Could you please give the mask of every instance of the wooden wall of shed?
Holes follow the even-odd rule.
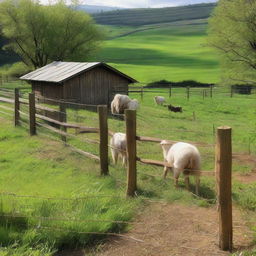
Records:
[[[62,99],[63,97],[63,84],[45,82],[35,81],[33,81],[32,84],[32,90],[35,94],[35,95],[39,97],[43,97],[53,99]]]
[[[80,102],[80,103],[97,105],[102,104],[107,104],[109,105],[113,98],[116,93],[128,94],[128,88],[129,80],[104,67],[96,67],[73,78],[65,82],[64,81],[64,86],[63,95],[65,99],[76,99],[76,102]]]

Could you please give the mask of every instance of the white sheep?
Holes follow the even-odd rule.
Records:
[[[113,101],[111,103],[111,110],[112,114],[123,114],[125,109],[127,108],[127,104],[132,100],[126,95],[118,94],[117,93],[114,97]]]
[[[127,109],[132,110],[137,110],[139,107],[139,103],[137,99],[134,99],[130,100],[130,101],[127,105]]]
[[[162,96],[156,96],[155,95],[154,100],[157,105],[161,105],[165,102],[165,98]]]
[[[110,143],[111,153],[114,164],[116,164],[118,160],[119,157],[120,159],[121,157],[123,166],[125,166],[127,165],[127,161],[126,144],[126,134],[122,133],[114,133],[111,139],[110,138]]]
[[[187,143],[181,142],[176,143],[172,145],[167,141],[165,140],[160,143],[161,147],[162,146],[164,158],[164,161],[168,162],[172,167],[164,167],[164,178],[166,178],[167,173],[169,169],[172,169],[175,180],[175,184],[177,187],[178,183],[178,179],[180,175],[185,169],[194,170],[198,170],[200,169],[200,165],[201,159],[200,154],[197,148],[193,145]],[[196,195],[199,192],[200,174],[196,173],[195,172],[196,186]],[[185,179],[186,187],[189,188],[189,175],[184,173]]]

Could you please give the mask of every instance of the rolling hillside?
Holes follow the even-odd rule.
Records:
[[[108,12],[99,13],[92,15],[98,24],[107,25],[115,25],[122,26],[120,25],[131,26],[136,26],[150,24],[162,23],[166,23],[176,21],[197,19],[208,18],[211,12],[216,5],[215,3],[211,3],[207,4],[200,4],[192,5],[177,7],[159,8],[133,9],[119,10]]]
[[[217,83],[219,80],[219,65],[217,56],[211,49],[206,46],[207,19],[202,17],[208,17],[215,4],[200,4],[191,6],[170,8],[152,9],[146,9],[122,10],[102,13],[94,16],[107,20],[107,16],[114,15],[112,21],[109,17],[108,21],[117,25],[100,25],[106,29],[107,39],[101,44],[101,50],[94,57],[87,61],[99,61],[106,62],[133,77],[139,81],[145,83],[166,79],[172,81],[195,80],[208,83]],[[1,59],[6,63],[11,62],[10,58],[4,59],[1,55]],[[162,23],[167,19],[176,21]],[[143,23],[154,23],[156,24],[140,25]],[[131,25],[122,25],[122,23]]]
[[[207,20],[203,19],[202,20],[184,21],[169,23],[133,27],[125,26],[108,26],[108,34],[110,39],[105,41],[102,46],[102,50],[98,53],[94,60],[107,62],[141,82],[145,83],[153,81],[157,81],[165,79],[172,81],[195,80],[202,82],[215,83],[219,81],[219,66],[218,59],[214,51],[206,46],[206,42]]]

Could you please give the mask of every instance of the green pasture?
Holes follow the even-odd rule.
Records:
[[[172,81],[195,80],[202,82],[215,83],[219,83],[219,64],[217,55],[213,50],[206,46],[206,35],[207,25],[206,20],[198,20],[193,22],[189,21],[185,22],[181,22],[132,27],[106,26],[108,38],[110,39],[103,42],[101,51],[97,55],[94,60],[107,62],[127,74],[133,77],[142,83],[164,79]]]
[[[14,129],[11,116],[0,113],[1,124],[0,129],[0,171],[1,213],[0,238],[1,242],[7,249],[0,251],[4,255],[10,255],[17,250],[17,255],[26,255],[23,250],[33,250],[30,255],[47,255],[56,250],[93,245],[103,241],[106,236],[87,232],[125,232],[131,225],[117,223],[113,221],[132,221],[135,212],[148,203],[148,199],[155,201],[162,200],[170,203],[177,202],[207,207],[215,203],[215,177],[202,177],[199,197],[194,196],[194,182],[191,178],[191,192],[185,190],[183,179],[179,180],[180,188],[175,190],[170,173],[165,181],[161,178],[163,168],[144,165],[138,163],[138,199],[125,199],[126,181],[126,170],[119,164],[114,166],[110,159],[110,177],[100,177],[99,164],[72,151],[60,141],[60,137],[48,131],[44,128],[38,128],[38,136],[29,137],[28,128],[26,124]],[[233,152],[249,155],[249,148],[252,155],[256,155],[256,124],[255,119],[256,95],[240,95],[236,94],[230,97],[230,91],[224,88],[213,89],[213,98],[209,97],[209,90],[204,100],[202,96],[202,89],[197,88],[191,89],[190,100],[186,99],[186,90],[182,88],[173,88],[170,99],[168,89],[147,89],[142,100],[139,93],[131,93],[129,97],[136,98],[140,101],[140,108],[137,113],[137,135],[148,136],[179,141],[200,142],[204,144],[198,146],[202,156],[202,170],[214,170],[214,145],[215,139],[214,132],[218,126],[227,125],[232,127]],[[236,204],[252,212],[256,211],[256,200],[255,195],[256,183],[244,184],[233,178],[233,199]],[[97,113],[92,111],[68,109],[68,122],[76,122],[92,127],[98,127]],[[163,160],[161,148],[158,143],[138,142],[138,156],[143,158],[159,160]],[[98,140],[98,134],[81,134],[76,138],[68,139],[68,143],[90,152],[98,155],[98,145],[86,143],[86,139]],[[157,95],[165,96],[167,103],[183,106],[183,113],[170,113],[165,106],[156,106],[152,98]],[[233,159],[233,174],[247,175],[256,167],[251,163],[238,161]],[[109,116],[109,129],[116,132],[125,132],[125,122],[115,117]],[[27,106],[23,106],[21,111],[28,112]],[[19,197],[15,195],[29,195],[33,197]],[[76,134],[70,128],[69,133]]]
[[[125,198],[125,186],[119,186],[114,177],[99,177],[99,163],[85,159],[79,155],[72,152],[62,144],[43,136],[29,137],[25,127],[13,128],[7,116],[5,118],[1,117],[0,138],[0,151],[1,157],[0,162],[1,170],[0,181],[1,185],[0,206],[1,215],[0,226],[0,245],[9,249],[0,248],[0,255],[14,255],[15,247],[27,248],[31,247],[38,250],[35,255],[44,255],[57,249],[70,248],[94,244],[105,237],[104,232],[117,232],[127,229],[127,225],[116,223],[111,221],[126,221],[131,219],[137,200],[130,200]],[[16,255],[23,255],[20,248]],[[101,234],[89,234],[96,231]],[[18,195],[26,197],[15,197]],[[30,254],[25,255],[33,255],[31,250]]]

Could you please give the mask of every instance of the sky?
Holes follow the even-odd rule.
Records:
[[[203,3],[216,2],[216,0],[83,0],[82,2],[83,4],[105,6],[123,7],[126,8],[148,8],[146,7],[154,8],[171,6],[175,6],[192,4]]]

